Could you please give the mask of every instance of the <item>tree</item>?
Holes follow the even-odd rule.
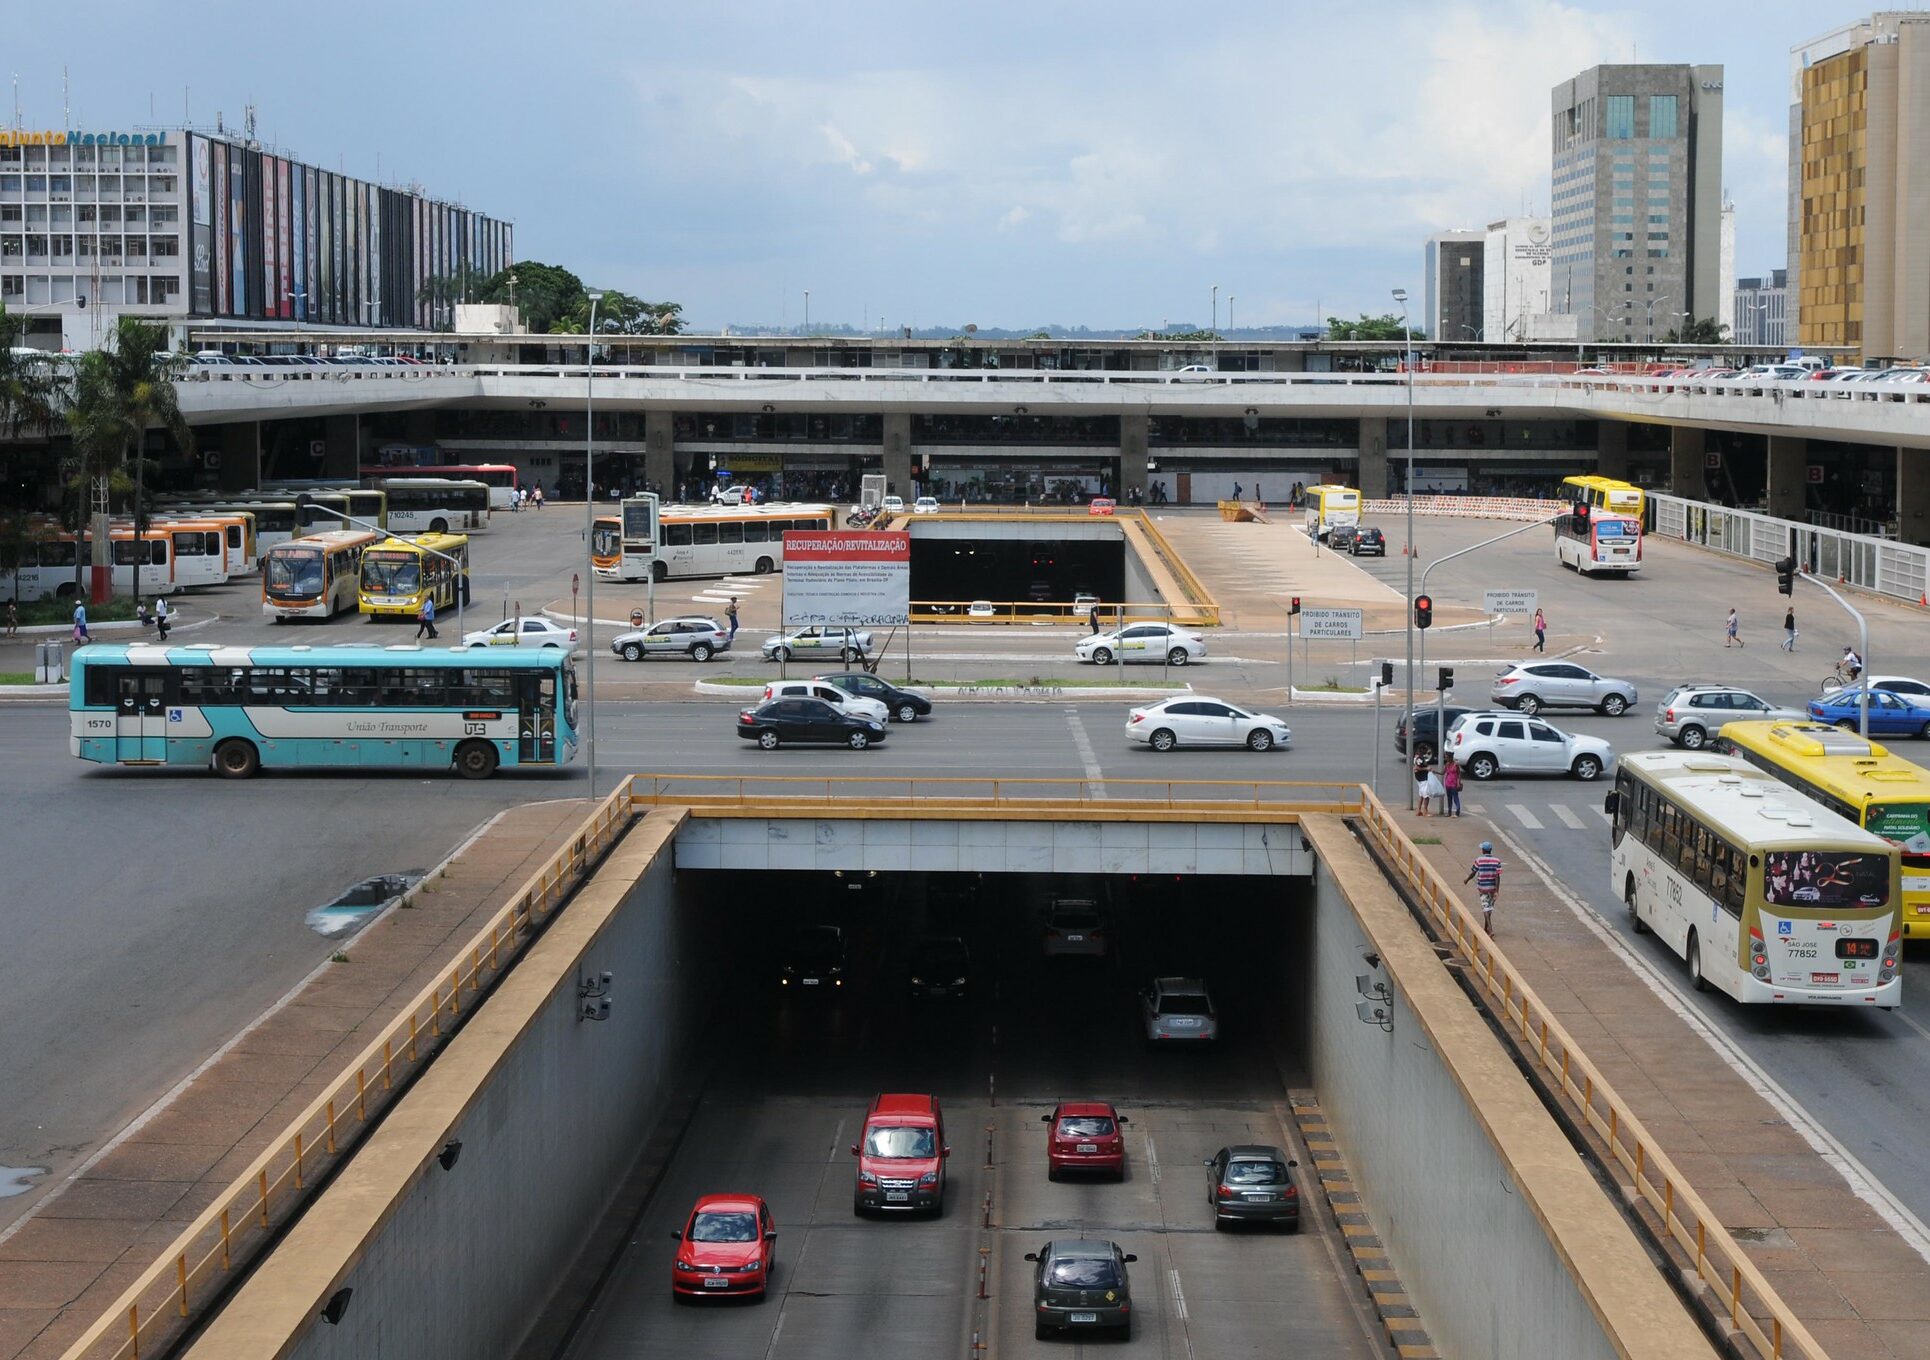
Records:
[[[1363,313],[1357,321],[1347,321],[1335,316],[1328,319],[1328,340],[1386,341],[1406,339],[1409,334],[1416,340],[1426,339],[1425,331],[1418,327],[1409,330],[1398,315],[1390,314],[1371,316]]]
[[[482,286],[479,302],[515,305],[531,332],[547,333],[557,330],[559,321],[575,313],[580,305],[587,312],[586,290],[580,278],[564,268],[535,261],[521,261],[491,276]]]
[[[48,430],[57,418],[64,398],[61,371],[56,356],[30,357],[19,346],[28,320],[0,309],[0,433],[15,439],[26,429]]]
[[[472,302],[485,293],[493,277],[470,265],[461,265],[452,274],[431,276],[417,291],[416,300],[431,307],[430,325],[445,329],[453,324],[454,304]]]
[[[180,361],[169,354],[165,327],[122,315],[104,348],[82,356],[76,364],[72,400],[66,419],[78,461],[75,491],[93,490],[92,566],[105,569],[109,564],[108,508],[114,491],[132,488],[136,526],[145,524],[143,499],[146,433],[153,428],[165,429],[185,453],[193,454],[194,436],[179,408],[175,382]],[[133,568],[133,597],[139,601],[138,562]],[[76,594],[81,587],[81,565],[77,554],[75,570]],[[127,477],[130,460],[134,477]]]
[[[1662,344],[1716,345],[1724,343],[1729,326],[1719,323],[1714,317],[1704,318],[1690,318],[1685,325],[1670,331],[1661,338]]]

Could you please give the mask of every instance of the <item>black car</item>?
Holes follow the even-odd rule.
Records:
[[[1438,715],[1436,706],[1430,704],[1424,708],[1417,706],[1414,713],[1414,724],[1416,747],[1414,754],[1433,758],[1436,753],[1436,727]],[[1405,715],[1396,721],[1394,742],[1397,752],[1403,755],[1410,754]],[[1446,726],[1451,730],[1455,721],[1474,709],[1449,705],[1445,709]]]
[[[896,687],[867,672],[861,671],[822,675],[815,678],[857,696],[874,699],[884,704],[893,721],[907,724],[932,713],[932,703],[925,696]]]
[[[1279,1148],[1265,1145],[1235,1145],[1225,1147],[1204,1163],[1208,1172],[1207,1197],[1215,1212],[1215,1228],[1228,1222],[1249,1221],[1276,1224],[1291,1232],[1298,1230],[1300,1211],[1298,1190],[1290,1170],[1299,1164]]]
[[[793,697],[772,700],[755,708],[740,711],[736,732],[741,738],[754,741],[767,750],[788,743],[816,742],[845,744],[857,750],[886,739],[886,726],[874,720],[845,714],[819,699]]]
[[[1350,550],[1359,533],[1356,525],[1333,525],[1328,532],[1328,544],[1331,549],[1337,551]]]
[[[837,926],[813,925],[799,930],[788,939],[780,952],[777,968],[781,988],[830,993],[842,988],[845,976],[846,950],[843,933]]]
[[[1049,1242],[1039,1251],[1026,1253],[1024,1259],[1035,1263],[1035,1336],[1042,1341],[1056,1331],[1111,1331],[1122,1339],[1130,1336],[1131,1308],[1127,1264],[1138,1260],[1135,1254],[1125,1253],[1112,1241],[1080,1239]]]
[[[1352,542],[1350,550],[1354,556],[1375,555],[1386,557],[1386,539],[1382,530],[1374,527],[1360,528]]]
[[[970,971],[970,950],[958,936],[933,936],[922,937],[913,947],[908,964],[909,995],[915,1000],[964,1000],[968,994]]]

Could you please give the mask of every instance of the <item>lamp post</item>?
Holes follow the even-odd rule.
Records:
[[[1234,307],[1237,300],[1236,295],[1229,294],[1228,313],[1228,328],[1229,334],[1234,328]]]
[[[594,675],[597,646],[593,635],[595,568],[590,556],[594,527],[595,506],[593,472],[594,427],[593,414],[594,343],[597,307],[604,295],[598,291],[588,291],[589,314],[586,338],[586,437],[585,460],[585,615],[583,630],[587,660],[586,668],[585,743],[590,798],[596,797],[597,775],[595,748]]]
[[[1212,300],[1211,307],[1212,315],[1211,330],[1217,335],[1217,298],[1218,286],[1216,282],[1211,287],[1211,296]]]
[[[1404,337],[1404,362],[1407,380],[1407,450],[1404,488],[1406,503],[1406,590],[1407,601],[1405,631],[1406,692],[1405,697],[1406,730],[1412,737],[1415,686],[1414,629],[1414,526],[1413,522],[1414,458],[1414,366],[1407,294],[1405,288],[1394,288],[1391,295],[1401,308]],[[1414,805],[1414,780],[1404,780],[1410,810]]]
[[[803,292],[803,334],[807,337],[810,333],[809,311],[810,290],[806,288]]]

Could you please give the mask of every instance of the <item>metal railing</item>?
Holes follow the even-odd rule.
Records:
[[[936,624],[1011,623],[1035,624],[1054,623],[1088,624],[1092,609],[1097,608],[1102,630],[1135,622],[1155,622],[1176,621],[1181,614],[1195,619],[1202,612],[1198,606],[1172,605],[1159,601],[1090,601],[1083,603],[1055,600],[914,600],[910,602],[911,622]]]
[[[396,1090],[431,1058],[485,985],[501,974],[635,817],[633,801],[621,789],[603,801],[564,847],[551,856],[461,949],[446,974],[421,991],[376,1034],[352,1065],[342,1071],[167,1248],[65,1353],[62,1360],[105,1360],[159,1353],[175,1330],[226,1290],[255,1255],[366,1130]]]
[[[618,792],[638,806],[665,804],[700,808],[802,806],[835,812],[845,805],[874,817],[900,808],[915,816],[960,809],[1028,811],[1085,808],[1104,803],[1135,813],[1157,810],[1258,813],[1275,816],[1319,812],[1350,815],[1362,808],[1362,786],[1353,782],[1119,779],[1060,777],[943,776],[939,777],[666,774],[635,773],[618,785]]]
[[[1654,514],[1651,532],[1658,537],[1686,542],[1767,565],[1793,555],[1805,572],[1912,604],[1921,603],[1930,589],[1930,548],[1794,521],[1751,510],[1734,509],[1663,493],[1649,492]]]
[[[1634,1194],[1656,1215],[1664,1235],[1691,1257],[1696,1278],[1718,1301],[1732,1329],[1748,1337],[1763,1355],[1778,1360],[1787,1355],[1824,1360],[1828,1355],[1748,1257],[1635,1114],[1583,1052],[1551,1007],[1545,1004],[1487,934],[1447,880],[1415,846],[1383,804],[1367,792],[1359,824],[1431,918],[1438,931],[1461,951],[1469,965],[1461,972],[1582,1121],[1605,1142],[1609,1156],[1632,1178]]]
[[[1174,608],[1191,613],[1188,621],[1203,625],[1216,626],[1222,622],[1221,610],[1215,598],[1173,547],[1149,514],[1140,509],[1123,522],[1135,525],[1146,537],[1160,562],[1180,583],[1188,598],[1186,604]]]

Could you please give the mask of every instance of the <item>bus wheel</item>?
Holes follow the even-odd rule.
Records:
[[[259,756],[255,747],[248,741],[239,739],[230,739],[217,746],[213,754],[214,767],[218,773],[227,778],[242,779],[253,777],[259,770]]]
[[[1698,992],[1707,992],[1707,983],[1701,967],[1699,938],[1692,930],[1687,941],[1687,964],[1690,982],[1693,989]]]
[[[660,560],[652,563],[651,571],[653,580],[660,583],[667,580],[668,573],[666,564]]]
[[[489,743],[478,741],[468,741],[457,747],[454,758],[454,765],[457,772],[467,779],[486,779],[493,775],[499,765],[499,756],[495,747]]]
[[[449,527],[448,522],[444,519],[438,518],[433,520],[430,526],[430,531],[439,534],[447,534]]]
[[[458,583],[458,589],[462,605],[467,606],[470,601],[470,583],[466,575]]]
[[[1638,935],[1647,933],[1647,928],[1639,916],[1637,890],[1633,874],[1626,878],[1624,894],[1632,931]]]
[[[758,574],[770,574],[775,570],[775,565],[772,559],[768,557],[761,557],[757,560],[754,571]]]

